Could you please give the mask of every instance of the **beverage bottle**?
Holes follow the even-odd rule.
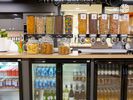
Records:
[[[63,92],[63,100],[68,100],[69,95],[69,91],[67,85],[65,85]]]
[[[75,100],[79,100],[79,94],[80,96],[78,84],[76,84],[75,97],[74,95]]]
[[[85,85],[83,83],[81,86],[81,93],[80,94],[81,98],[80,96],[81,100],[86,100],[86,96],[85,89]]]
[[[39,100],[39,90],[35,90],[34,97],[35,99],[33,100]]]
[[[69,100],[74,100],[74,93],[72,84],[71,83],[71,88],[69,94]]]
[[[82,72],[82,82],[85,82],[86,80],[85,72],[86,71]]]
[[[73,73],[73,81],[76,81],[76,70],[74,70]]]
[[[43,100],[46,100],[46,94],[47,96],[46,91],[47,90],[44,90],[43,95]]]

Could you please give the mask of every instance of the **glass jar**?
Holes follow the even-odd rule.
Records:
[[[41,34],[45,33],[45,21],[43,16],[36,16],[35,19],[36,31],[37,34]]]
[[[78,30],[80,35],[83,35],[87,33],[87,14],[79,14],[78,17]]]
[[[109,30],[110,34],[118,34],[118,30],[119,22],[119,15],[117,14],[111,14],[110,17],[110,21]]]
[[[129,14],[123,14],[119,16],[120,25],[119,23],[120,26],[119,29],[119,33],[122,34],[129,34]]]
[[[39,44],[38,40],[34,39],[36,38],[33,38],[29,39],[26,45],[27,49],[27,53],[30,54],[38,54],[39,52]]]
[[[101,14],[99,17],[99,33],[102,34],[108,34],[108,15],[106,14]]]
[[[55,23],[54,27],[55,31],[55,34],[63,34],[63,16],[55,16]]]
[[[71,15],[66,15],[65,18],[65,33],[68,34],[72,34],[73,28],[73,16]]]
[[[27,27],[27,33],[30,34],[34,34],[35,32],[35,17],[33,16],[27,16],[27,21],[26,19]]]
[[[46,34],[54,34],[54,16],[46,16]]]
[[[70,52],[70,48],[69,43],[70,43],[68,39],[67,38],[63,38],[59,40],[58,43],[59,43],[58,46],[59,54],[62,55],[68,55]]]
[[[89,33],[92,34],[98,34],[98,14],[89,14]]]
[[[43,54],[53,54],[53,47],[54,49],[53,39],[49,36],[47,35],[43,37],[40,39],[40,53]]]

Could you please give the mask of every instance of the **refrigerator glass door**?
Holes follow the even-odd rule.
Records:
[[[133,100],[133,65],[129,65],[128,70],[128,81],[127,94],[127,100]]]
[[[20,100],[19,91],[19,63],[17,62],[0,62],[0,100]]]
[[[32,100],[56,100],[56,64],[47,64],[39,63],[41,64],[36,63],[34,64],[33,62],[32,67],[32,94],[33,92],[32,96]]]
[[[63,99],[61,100],[87,100],[86,96],[86,92],[87,88],[86,89],[87,77],[87,64],[76,64],[70,63],[68,64],[63,64],[63,92],[62,96],[63,94]]]
[[[120,100],[121,90],[121,67],[123,67],[119,64],[115,64],[108,62],[110,63],[101,63],[97,64],[97,100]]]

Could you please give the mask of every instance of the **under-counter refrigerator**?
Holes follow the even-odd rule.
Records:
[[[0,59],[0,100],[22,100],[22,86],[21,88],[22,84],[21,69],[21,60],[19,59]]]
[[[94,66],[95,70],[93,71],[95,72],[94,75],[94,79],[95,83],[94,88],[94,100],[125,100],[124,95],[125,95],[123,90],[124,90],[125,81],[124,78],[125,80],[124,71],[125,73],[124,63],[123,61],[111,60],[96,60]]]
[[[68,59],[62,60],[64,59],[59,59],[53,60],[55,59],[50,60],[38,59],[34,60],[32,59],[30,64],[31,71],[30,69],[31,85],[31,100],[89,100],[90,94],[90,87],[89,89],[90,83],[90,61],[84,60],[78,60]]]

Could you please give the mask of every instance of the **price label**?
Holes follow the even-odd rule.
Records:
[[[85,20],[86,18],[86,14],[82,14],[80,15],[81,19]]]
[[[124,20],[129,20],[129,16],[130,15],[126,14],[123,16]]]
[[[97,19],[97,14],[92,14],[91,17],[91,19]]]
[[[102,19],[107,20],[107,14],[102,14]]]
[[[119,19],[119,15],[118,14],[114,14],[113,17],[114,20],[118,20]]]

